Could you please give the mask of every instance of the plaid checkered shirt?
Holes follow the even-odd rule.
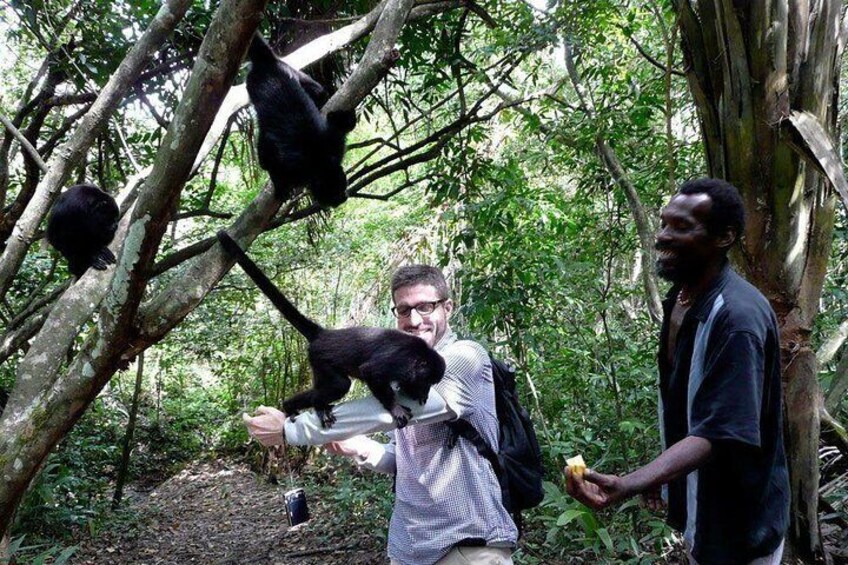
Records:
[[[490,361],[485,349],[474,341],[458,340],[449,330],[436,346],[436,350],[445,358],[447,367],[445,377],[433,387],[424,407],[400,395],[400,403],[413,409],[413,418],[407,427],[396,431],[389,413],[372,396],[338,405],[334,410],[337,421],[330,429],[324,430],[313,411],[299,415],[295,421],[287,420],[285,426],[286,441],[293,444],[321,444],[380,431],[389,431],[393,438],[388,445],[363,437],[354,439],[359,455],[356,459],[360,465],[377,471],[396,474],[396,497],[388,534],[388,553],[390,558],[404,565],[427,565],[437,562],[456,544],[470,540],[484,540],[488,546],[512,547],[517,541],[517,528],[502,503],[499,484],[490,463],[479,454],[471,443],[462,438],[452,449],[447,446],[449,430],[442,422],[459,417],[467,419],[490,445],[497,446],[498,428]]]

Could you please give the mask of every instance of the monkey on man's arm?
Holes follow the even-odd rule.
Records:
[[[258,416],[242,415],[250,435],[266,446],[288,443],[294,445],[321,445],[333,442],[341,442],[350,438],[394,430],[396,426],[391,416],[372,395],[363,398],[339,404],[334,408],[336,423],[330,428],[324,428],[318,416],[312,411],[301,413],[293,420],[276,408],[261,406],[257,409]],[[427,424],[454,419],[458,415],[447,406],[443,398],[436,390],[432,389],[426,402],[423,406],[399,393],[399,402],[413,410],[410,425]],[[357,438],[356,442],[348,445],[360,447],[359,457],[354,457],[358,462],[378,471],[391,472],[381,466],[367,465],[366,461],[360,461],[365,446],[363,440],[369,443],[369,459],[378,458],[377,447],[387,449],[386,445],[364,438]],[[343,453],[350,456],[355,453]]]

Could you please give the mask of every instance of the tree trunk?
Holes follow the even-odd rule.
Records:
[[[824,142],[835,137],[840,54],[844,41],[842,34],[842,3],[838,0],[803,0],[742,2],[727,0],[674,0],[687,62],[687,78],[697,107],[710,175],[728,180],[739,188],[745,201],[748,220],[740,251],[735,258],[749,280],[767,295],[779,319],[783,357],[787,444],[792,490],[790,541],[797,556],[810,560],[822,557],[822,548],[817,513],[819,475],[817,453],[819,434],[817,364],[809,339],[816,314],[830,250],[835,208],[834,192],[826,178],[818,172],[821,164],[805,162],[788,132],[791,116],[803,112],[813,117]]]
[[[137,369],[134,390],[131,402],[130,412],[122,449],[122,454],[116,480],[116,485],[112,505],[115,510],[120,504],[123,494],[123,490],[127,475],[133,443],[133,439],[142,385],[144,366],[144,354],[143,352],[138,355],[137,362]]]
[[[265,7],[265,0],[224,0],[217,10],[200,50],[192,74],[154,164],[133,210],[124,217],[116,241],[124,241],[114,271],[88,272],[59,299],[17,370],[15,387],[0,419],[0,536],[11,527],[11,518],[38,468],[56,444],[63,438],[121,364],[140,352],[148,343],[136,344],[138,332],[136,316],[146,285],[145,275],[151,264],[177,197],[189,174],[194,159],[224,97],[237,73],[244,53]],[[78,354],[62,370],[61,357],[105,295],[97,324],[88,334]],[[176,17],[167,2],[162,10],[170,23]],[[87,133],[78,131],[76,137],[83,138]],[[182,7],[186,9],[191,2],[183,2]]]

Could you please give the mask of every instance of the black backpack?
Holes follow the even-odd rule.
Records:
[[[497,454],[469,422],[461,418],[446,423],[452,431],[447,444],[452,448],[461,436],[471,442],[480,454],[490,462],[499,480],[504,506],[513,516],[520,533],[522,528],[520,512],[539,505],[543,498],[543,469],[540,448],[533,424],[528,413],[519,402],[516,390],[516,369],[490,356],[495,393],[496,409],[499,425],[499,450]]]

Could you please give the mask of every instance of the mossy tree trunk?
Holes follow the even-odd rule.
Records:
[[[51,310],[45,323],[17,368],[15,385],[0,419],[0,537],[7,535],[15,512],[27,488],[52,449],[61,441],[117,369],[163,336],[144,335],[138,320],[148,272],[178,197],[190,173],[193,161],[239,68],[242,56],[259,22],[267,0],[224,0],[218,9],[199,52],[193,72],[150,173],[131,212],[123,217],[115,240],[123,242],[114,271],[89,271],[66,291]],[[176,16],[167,2],[151,26],[157,38],[164,42],[163,21],[172,29],[191,2],[171,0],[181,11]],[[68,347],[99,305],[99,320],[74,358],[62,368]],[[12,271],[22,258],[28,239],[18,238],[20,249],[15,254],[9,245],[0,262]],[[71,140],[71,148],[79,148],[98,130],[83,122]],[[36,226],[46,210],[50,191],[44,188],[44,198],[27,208]],[[68,164],[62,160],[53,165],[44,179],[67,176]],[[106,106],[89,121],[101,124],[117,103]],[[130,70],[137,74],[145,67],[136,60]],[[119,84],[132,84],[131,78],[120,77]],[[129,53],[128,60],[138,58],[137,48]],[[110,97],[120,98],[120,93],[106,89]],[[123,64],[116,74],[129,73]],[[48,188],[57,189],[61,183],[51,183]],[[183,287],[182,293],[192,293],[192,289]]]

